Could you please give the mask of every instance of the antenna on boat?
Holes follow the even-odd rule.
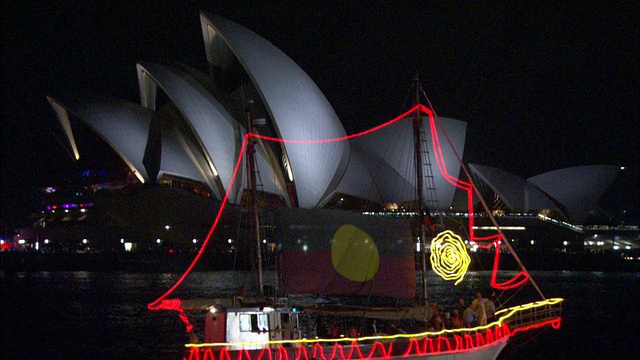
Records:
[[[260,228],[258,208],[256,179],[255,168],[255,140],[251,138],[248,139],[246,153],[247,159],[246,163],[247,171],[247,179],[250,193],[248,199],[248,208],[250,212],[252,212],[255,228],[255,250],[256,254],[258,283],[258,289],[260,298],[264,295],[263,287],[262,258],[262,254],[260,234]],[[250,111],[254,101],[252,99],[247,100],[245,109],[247,124],[247,132],[252,133],[254,128]]]
[[[418,219],[420,228],[419,239],[421,258],[422,298],[424,305],[427,305],[427,280],[426,276],[427,272],[426,243],[426,220],[425,216],[426,209],[424,201],[423,176],[422,151],[422,140],[421,136],[423,123],[420,111],[417,107],[413,119],[414,149],[416,166],[416,174],[418,198]],[[415,95],[415,100],[414,107],[420,103],[420,85],[418,72],[414,77]]]

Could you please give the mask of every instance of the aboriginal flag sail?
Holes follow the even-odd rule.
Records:
[[[416,274],[412,235],[409,221],[405,219],[370,216],[352,212],[320,209],[310,210],[280,208],[278,212],[278,236],[282,245],[283,254],[280,269],[282,282],[281,289],[285,294],[325,294],[348,295],[367,295],[409,299],[415,297],[416,285]]]

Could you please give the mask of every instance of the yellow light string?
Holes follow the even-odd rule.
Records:
[[[514,315],[519,312],[530,309],[545,306],[554,305],[559,303],[564,300],[561,298],[551,298],[545,300],[516,306],[496,311],[494,315],[498,316],[501,314],[506,314],[501,316],[500,315],[500,320],[506,319]]]
[[[545,306],[551,306],[562,302],[563,298],[552,298],[544,300],[517,306],[500,310],[496,312],[496,316],[502,314],[496,321],[486,325],[471,328],[451,329],[446,329],[436,332],[425,332],[413,334],[401,334],[359,337],[359,338],[344,337],[336,339],[307,339],[285,340],[274,340],[255,342],[225,343],[192,343],[184,345],[187,347],[218,347],[239,346],[244,347],[248,346],[265,345],[299,344],[330,343],[349,343],[367,341],[386,341],[398,339],[416,339],[463,333],[474,333],[481,332],[493,327],[502,327],[509,318],[523,311]]]
[[[445,280],[456,280],[455,285],[462,281],[470,264],[471,260],[464,242],[461,237],[449,230],[440,233],[432,240],[430,249],[431,251],[430,259],[433,270]]]

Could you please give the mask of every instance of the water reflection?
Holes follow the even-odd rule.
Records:
[[[166,292],[179,278],[181,274],[168,273],[164,274],[148,273],[37,272],[27,273],[1,274],[2,325],[5,332],[3,350],[10,354],[9,358],[45,358],[58,359],[99,358],[122,359],[138,358],[161,359],[180,359],[184,353],[185,329],[175,312],[164,311],[156,312],[147,310],[147,304]],[[547,331],[536,343],[528,343],[523,347],[516,341],[509,345],[501,358],[620,358],[640,351],[633,335],[638,333],[637,321],[640,317],[640,273],[601,273],[556,271],[552,272],[532,272],[532,276],[547,297],[565,297],[562,328],[558,331]],[[239,285],[244,285],[248,292],[257,287],[253,273],[234,272],[195,272],[170,297],[184,298],[229,296],[234,294]],[[490,271],[476,271],[467,273],[464,282],[455,287],[452,282],[443,284],[436,275],[427,277],[430,302],[445,307],[453,306],[458,297],[470,299],[477,290],[489,294]],[[531,285],[516,293],[517,299],[530,297],[536,301],[539,297]],[[268,272],[264,275],[268,285],[273,286],[274,273]],[[200,318],[196,312],[191,320],[198,325]],[[514,276],[516,272],[505,272],[504,277]]]

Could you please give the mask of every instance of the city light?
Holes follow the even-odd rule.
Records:
[[[509,230],[522,231],[526,230],[526,226],[500,226],[501,231],[502,230]],[[491,230],[495,231],[496,230],[495,226],[473,226],[474,231],[475,230]]]

